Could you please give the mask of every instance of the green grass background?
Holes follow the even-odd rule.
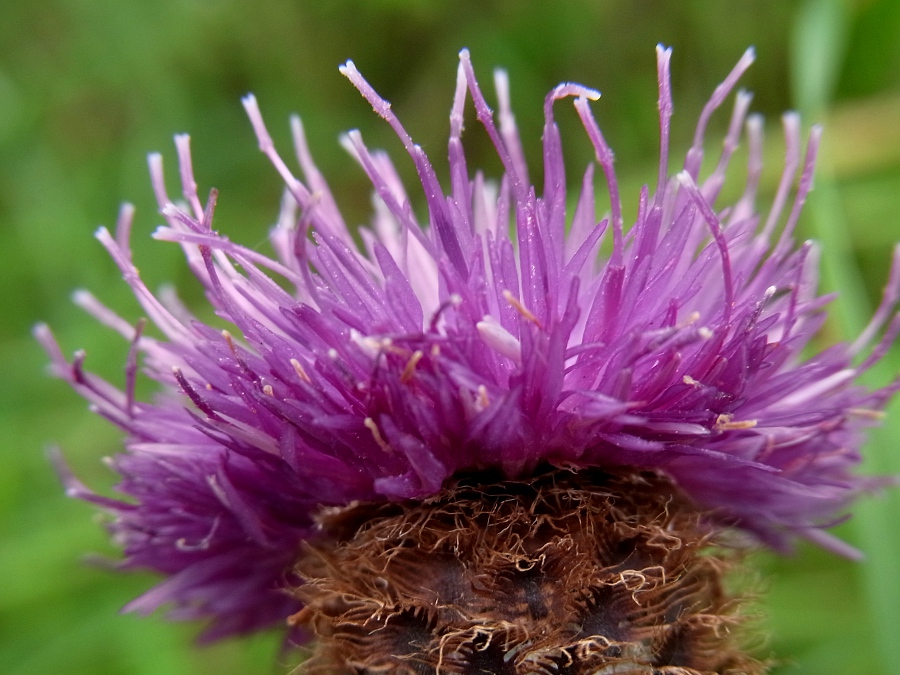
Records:
[[[803,219],[802,234],[824,242],[824,288],[842,290],[822,342],[853,336],[867,318],[887,275],[891,247],[900,237],[900,4],[894,0],[622,0],[606,2],[370,0],[366,2],[47,0],[0,3],[0,544],[0,671],[14,675],[280,673],[291,659],[278,654],[279,636],[264,635],[200,649],[191,646],[197,628],[116,613],[121,606],[154,582],[149,575],[118,576],[83,563],[85,552],[114,553],[89,506],[66,500],[45,458],[45,448],[57,441],[85,481],[107,489],[114,481],[99,459],[118,450],[119,435],[87,412],[82,401],[43,373],[44,357],[29,334],[37,320],[51,323],[66,352],[85,347],[90,367],[118,383],[127,347],[71,305],[70,291],[85,286],[130,319],[140,316],[128,291],[92,234],[98,224],[112,225],[121,199],[136,203],[136,259],[151,288],[170,280],[194,304],[201,300],[174,247],[148,238],[159,221],[146,173],[146,152],[163,150],[175,190],[172,133],[190,131],[200,189],[220,188],[217,228],[237,241],[265,249],[265,235],[276,214],[281,182],[259,153],[238,97],[255,91],[276,140],[289,155],[288,113],[302,114],[315,155],[352,222],[366,222],[369,188],[361,173],[337,145],[338,133],[358,126],[369,144],[400,154],[400,145],[337,71],[338,64],[352,57],[439,165],[443,161],[458,49],[468,46],[485,89],[492,92],[490,69],[501,65],[509,69],[514,105],[529,157],[538,162],[543,94],[560,81],[575,80],[602,90],[597,116],[614,150],[632,214],[639,184],[655,179],[656,130],[654,45],[673,45],[674,147],[686,150],[699,108],[748,45],[756,45],[758,60],[742,84],[756,93],[753,109],[767,115],[768,196],[780,172],[780,111],[793,107],[827,128],[817,184]],[[757,562],[768,591],[761,603],[772,635],[767,650],[780,659],[777,673],[896,675],[900,671],[900,505],[896,494],[864,502],[838,533],[866,551],[868,561],[856,565],[806,546],[787,559],[763,554]],[[900,409],[866,447],[866,471],[900,473]],[[577,177],[591,154],[573,112],[559,105],[571,175]],[[466,140],[472,160],[497,175],[499,166],[473,122]],[[900,370],[896,354],[871,377],[883,383]],[[712,138],[726,126],[727,113],[714,118]],[[413,168],[398,158],[407,179]]]

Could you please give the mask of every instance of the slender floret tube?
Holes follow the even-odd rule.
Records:
[[[533,185],[511,107],[507,74],[495,74],[498,115],[491,111],[466,51],[462,51],[450,115],[447,185],[386,102],[349,61],[339,69],[401,140],[420,182],[408,193],[388,155],[368,148],[358,130],[346,134],[344,145],[372,183],[374,210],[370,225],[351,231],[337,207],[340,197],[314,165],[300,118],[291,119],[299,178],[275,147],[252,94],[242,100],[260,146],[286,186],[272,236],[273,258],[235,243],[212,228],[217,191],[200,200],[186,135],[175,137],[182,196],[168,195],[160,154],[149,157],[152,184],[164,221],[154,238],[179,245],[219,319],[211,325],[193,317],[171,292],[153,294],[133,266],[129,240],[133,207],[124,205],[114,233],[97,232],[155,330],[122,319],[84,290],[75,302],[130,342],[123,390],[86,371],[84,351],[67,360],[45,325],[34,331],[50,356],[53,372],[89,401],[91,409],[125,431],[125,450],[111,459],[121,497],[102,496],[85,486],[56,458],[69,495],[92,502],[110,515],[107,526],[124,551],[121,568],[157,571],[164,579],[126,608],[143,614],[167,606],[173,619],[204,619],[206,640],[289,623],[299,641],[315,637],[310,672],[687,673],[763,672],[765,665],[745,654],[740,612],[721,583],[738,547],[753,541],[782,551],[803,538],[850,557],[857,553],[827,532],[859,494],[881,482],[855,475],[865,434],[899,384],[869,391],[857,383],[900,333],[900,253],[873,321],[853,344],[813,349],[831,297],[817,294],[818,245],[792,239],[811,186],[821,130],[815,126],[804,144],[797,115],[782,118],[786,151],[782,176],[770,208],[757,210],[764,128],[746,92],[731,93],[754,57],[748,49],[703,108],[684,164],[670,172],[670,49],[658,48],[660,163],[652,186],[626,195],[617,180],[612,152],[593,115],[599,92],[570,82],[555,87],[544,100],[542,187]],[[554,109],[573,104],[596,159],[574,183],[567,177]],[[462,138],[465,107],[470,100],[502,163],[502,176],[487,176],[467,165]],[[740,142],[749,144],[746,187],[734,204],[719,203],[729,164]],[[733,97],[730,124],[716,157],[708,158],[707,123]],[[134,395],[138,376],[157,381],[159,391],[149,402]],[[637,199],[637,219],[626,223],[622,199]],[[599,215],[595,189],[608,191],[609,213]]]

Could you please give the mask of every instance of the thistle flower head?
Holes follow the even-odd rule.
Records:
[[[287,185],[272,239],[274,259],[232,242],[212,228],[216,191],[202,204],[192,173],[188,136],[176,136],[183,201],[172,201],[165,188],[160,156],[150,156],[153,187],[165,222],[154,238],[178,243],[227,330],[198,321],[170,295],[151,293],[133,266],[128,242],[132,208],[125,206],[114,235],[101,227],[97,234],[162,337],[147,336],[82,291],[76,301],[131,342],[123,390],[85,371],[83,353],[68,362],[44,326],[36,333],[51,355],[54,370],[127,435],[126,451],[111,459],[124,501],[95,494],[62,468],[69,493],[95,503],[113,515],[108,527],[126,552],[122,567],[157,570],[167,578],[128,607],[141,612],[171,604],[174,617],[212,619],[207,638],[249,631],[283,620],[301,607],[286,593],[302,543],[315,534],[314,514],[322,507],[431,498],[460,473],[527,479],[545,464],[570,470],[625,467],[664,474],[703,511],[780,549],[799,536],[850,553],[824,531],[868,482],[852,475],[865,430],[897,386],[869,391],[854,384],[896,338],[900,323],[893,314],[900,286],[896,263],[883,302],[866,330],[854,343],[804,356],[824,320],[829,296],[817,295],[818,248],[791,239],[809,189],[821,130],[813,128],[804,153],[797,115],[785,115],[786,160],[773,205],[760,215],[755,206],[762,156],[762,121],[747,115],[751,96],[738,91],[724,143],[710,173],[701,176],[706,126],[754,57],[749,50],[713,94],[700,116],[692,146],[678,172],[669,173],[670,51],[659,48],[658,59],[661,150],[656,185],[640,190],[636,222],[625,223],[612,153],[591,112],[599,93],[577,84],[561,84],[544,99],[543,186],[533,186],[510,106],[506,76],[497,73],[497,122],[475,77],[467,52],[462,51],[450,118],[449,185],[441,185],[430,160],[350,61],[340,69],[400,137],[421,181],[409,195],[386,154],[369,150],[358,132],[349,132],[344,144],[374,185],[374,215],[370,226],[352,232],[338,211],[336,196],[313,163],[299,118],[291,123],[302,179],[296,177],[275,149],[252,95],[243,100],[261,147]],[[575,193],[568,191],[554,104],[572,101],[596,156]],[[504,167],[496,182],[467,166],[462,140],[464,107],[469,97]],[[734,205],[717,203],[730,160],[744,132],[750,148],[746,188]],[[142,371],[162,389],[152,403],[136,400],[133,389],[140,359]],[[594,188],[601,181],[609,193],[609,215],[597,219]]]

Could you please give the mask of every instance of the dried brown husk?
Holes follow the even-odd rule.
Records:
[[[717,531],[667,478],[651,473],[552,470],[526,481],[483,482],[485,477],[461,479],[424,504],[355,504],[321,513],[322,538],[308,547],[296,570],[306,582],[294,592],[306,607],[290,620],[317,636],[313,653],[302,669],[308,673],[346,674],[641,675],[758,674],[766,671],[765,665],[744,653],[738,602],[724,591],[724,579],[735,557],[727,548],[711,546]]]

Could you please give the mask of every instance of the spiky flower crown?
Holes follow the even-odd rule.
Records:
[[[125,205],[114,235],[102,228],[97,233],[162,338],[149,337],[81,291],[76,302],[131,342],[123,390],[85,371],[83,351],[68,362],[44,325],[36,329],[57,374],[126,434],[125,451],[111,459],[124,500],[94,494],[60,464],[69,494],[96,504],[112,515],[108,528],[125,553],[121,567],[156,570],[166,578],[127,607],[143,613],[168,604],[175,619],[211,619],[205,638],[252,631],[283,621],[302,606],[282,589],[296,584],[293,569],[303,542],[316,536],[314,517],[321,507],[430,498],[459,473],[487,471],[525,480],[542,464],[569,469],[627,467],[667,475],[699,508],[779,549],[801,536],[845,553],[850,550],[823,531],[870,482],[852,475],[865,429],[898,385],[869,392],[854,383],[896,339],[900,321],[892,317],[900,285],[896,264],[882,305],[857,341],[801,357],[825,319],[828,296],[817,296],[817,247],[811,242],[796,246],[791,238],[812,179],[821,130],[813,128],[804,156],[797,115],[785,115],[786,161],[773,205],[763,218],[753,207],[761,172],[762,121],[747,114],[751,96],[739,91],[719,159],[708,176],[700,177],[706,125],[754,58],[749,49],[704,107],[682,169],[669,176],[670,50],[658,48],[660,159],[656,188],[640,190],[636,222],[625,227],[612,154],[590,110],[599,93],[577,84],[560,84],[544,100],[542,197],[530,182],[503,72],[495,75],[500,121],[497,125],[463,50],[450,117],[449,190],[440,184],[428,158],[350,61],[341,70],[402,139],[421,180],[421,194],[409,197],[387,155],[367,149],[358,132],[349,132],[345,144],[373,184],[375,209],[371,226],[350,232],[332,192],[312,161],[299,118],[291,122],[303,181],[296,178],[274,148],[252,95],[243,101],[262,149],[287,185],[280,215],[271,235],[276,260],[232,242],[212,229],[215,190],[204,205],[198,197],[186,136],[175,137],[184,199],[176,204],[166,193],[160,155],[149,157],[153,186],[165,222],[154,238],[179,244],[227,331],[200,322],[172,297],[151,293],[132,264],[128,240],[133,208]],[[594,164],[585,171],[576,200],[567,192],[560,138],[552,107],[562,98],[572,98],[610,195],[610,217],[596,220]],[[468,169],[461,139],[464,104],[469,95],[505,169],[498,183]],[[716,205],[727,167],[744,128],[750,145],[746,189],[734,205]],[[162,387],[152,402],[137,401],[133,390],[141,359],[141,371]],[[413,207],[424,199],[428,222],[419,222]],[[294,286],[289,293],[270,274]]]

